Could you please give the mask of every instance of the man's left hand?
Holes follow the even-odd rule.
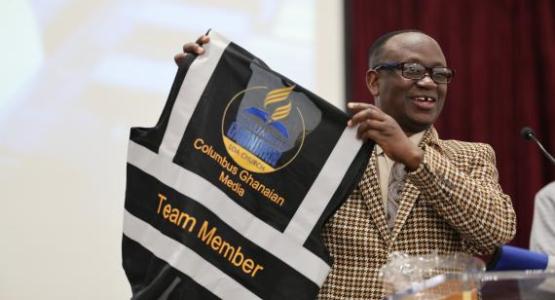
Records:
[[[354,114],[348,123],[348,127],[354,127],[358,125],[357,132],[357,137],[363,140],[372,140],[378,144],[383,149],[385,154],[393,160],[404,164],[409,171],[416,170],[423,159],[424,153],[422,149],[412,143],[396,121],[390,116],[374,105],[368,103],[354,102],[348,103],[348,109]]]

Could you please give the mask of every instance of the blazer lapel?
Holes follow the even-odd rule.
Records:
[[[404,183],[400,196],[400,200],[399,207],[396,218],[393,230],[391,234],[389,247],[393,243],[406,221],[412,209],[420,194],[420,190],[410,181],[406,180]],[[427,130],[419,144],[420,148],[425,144],[438,144],[438,138],[437,133],[433,127]]]
[[[369,213],[386,245],[389,243],[390,233],[386,223],[384,207],[377,170],[376,159],[376,149],[374,149],[362,179],[359,185],[359,189],[364,199],[369,211]]]
[[[409,181],[405,181],[400,195],[400,200],[399,207],[391,236],[390,242],[392,243],[396,238],[406,221],[420,193],[416,186]]]

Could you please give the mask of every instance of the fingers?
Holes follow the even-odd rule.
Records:
[[[381,121],[369,119],[363,122],[359,123],[358,127],[357,128],[357,138],[364,140],[370,139],[375,140],[378,135],[383,129],[383,122]]]
[[[180,66],[184,63],[187,56],[185,53],[179,53],[174,56],[174,60],[177,65]]]
[[[186,43],[183,47],[183,51],[186,53],[191,53],[199,55],[203,53],[204,53],[204,48],[201,46],[210,42],[210,38],[204,34],[197,39],[195,43]]]
[[[352,103],[348,103],[348,109],[354,113],[348,123],[348,127],[353,127],[357,126],[357,136],[359,139],[366,140],[370,139],[379,143],[384,142],[390,137],[393,136],[399,132],[402,132],[396,121],[376,106],[368,103],[354,102]]]
[[[371,120],[384,121],[386,117],[385,113],[384,113],[378,108],[373,105],[364,103],[349,103],[349,109],[355,112],[355,113],[348,122],[348,127],[353,127],[357,125],[362,123],[367,120]]]
[[[199,55],[203,53],[204,53],[204,49],[205,48],[201,47],[201,44],[193,43],[187,43],[183,45],[183,52],[185,53],[189,53]]]
[[[178,66],[185,62],[184,61],[188,53],[189,54],[194,54],[199,55],[203,54],[205,50],[202,46],[203,45],[209,43],[210,39],[207,35],[202,35],[197,39],[195,43],[190,42],[183,45],[183,53],[179,53],[174,56],[174,60]]]
[[[347,107],[351,112],[355,113],[362,110],[367,109],[371,107],[375,107],[375,106],[369,103],[359,102],[349,102],[347,105]]]
[[[208,43],[210,40],[209,36],[205,35],[200,36],[196,41],[196,44],[201,45]]]

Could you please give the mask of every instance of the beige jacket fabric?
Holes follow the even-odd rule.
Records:
[[[387,262],[388,254],[394,251],[402,251],[411,255],[423,255],[435,250],[441,254],[457,252],[465,252],[471,254],[490,254],[497,246],[512,240],[516,229],[516,217],[510,197],[503,193],[499,184],[493,149],[488,144],[463,142],[454,140],[440,140],[432,127],[425,134],[419,145],[425,152],[423,161],[417,170],[408,173],[400,195],[400,205],[393,230],[388,230],[376,166],[376,152],[373,152],[366,171],[357,187],[324,227],[323,238],[334,261],[332,269],[320,291],[318,299],[381,299],[385,296],[383,286],[378,274],[380,268]]]

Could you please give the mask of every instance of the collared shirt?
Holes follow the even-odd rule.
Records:
[[[383,203],[385,211],[387,209],[388,191],[388,185],[391,169],[395,161],[391,160],[384,152],[382,148],[378,145],[375,146],[377,156],[378,176],[379,174],[380,185]],[[419,144],[424,135],[425,131],[421,131],[409,137],[409,140],[416,145]]]

